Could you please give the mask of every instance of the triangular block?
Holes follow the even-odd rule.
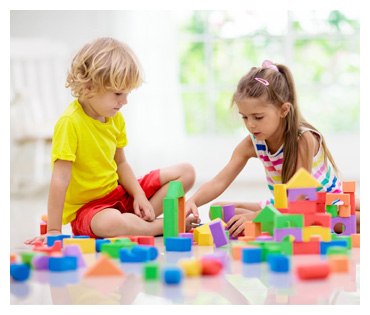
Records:
[[[123,271],[117,266],[114,263],[109,257],[103,254],[102,254],[95,264],[93,265],[85,272],[84,277],[95,276],[123,276],[125,275]]]
[[[303,168],[300,168],[292,177],[287,183],[286,186],[287,189],[294,188],[303,188],[314,187],[318,188],[323,186],[308,172],[308,171]]]
[[[185,196],[183,188],[181,181],[170,181],[166,196],[166,198],[170,198],[170,199],[183,197]]]

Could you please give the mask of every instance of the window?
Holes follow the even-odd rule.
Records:
[[[245,128],[236,110],[230,110],[230,100],[240,78],[253,66],[260,66],[265,59],[288,65],[294,75],[300,107],[305,118],[323,133],[348,132],[359,132],[360,97],[359,93],[360,31],[359,12],[333,11],[176,11],[175,18],[179,34],[178,39],[178,49],[180,64],[180,84],[187,134],[193,135],[245,133]]]

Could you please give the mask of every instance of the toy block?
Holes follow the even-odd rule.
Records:
[[[147,251],[148,253],[148,260],[155,260],[158,256],[158,250],[156,247],[149,245],[136,245],[131,248],[131,252],[135,254],[136,252],[141,251]]]
[[[222,220],[223,220],[222,211],[222,206],[220,205],[212,205],[214,206],[210,206],[210,216],[211,220],[217,219],[218,218]]]
[[[331,226],[331,215],[327,213],[316,213],[314,214],[306,214],[304,217],[304,226],[306,227],[314,225],[316,226],[320,226],[326,228],[330,228]]]
[[[149,257],[149,251],[142,249],[137,246],[137,248],[134,252],[132,249],[126,248],[121,248],[119,251],[119,258],[122,263],[135,263],[146,262],[150,260]]]
[[[338,255],[348,255],[349,253],[346,247],[338,246],[333,246],[329,248],[328,248],[327,252],[327,256]]]
[[[202,233],[198,235],[198,239],[197,244],[200,246],[210,246],[214,244],[213,242],[213,238],[211,233],[210,232],[208,233]]]
[[[62,257],[49,257],[49,270],[57,272],[66,271],[76,270],[77,268],[77,257],[73,256],[64,256]]]
[[[209,223],[209,227],[212,235],[213,241],[216,247],[220,247],[228,244],[228,240],[221,220],[216,220]]]
[[[274,187],[274,206],[278,209],[283,208],[283,209],[288,207],[287,197],[287,193],[286,184],[275,184]]]
[[[257,237],[256,236],[255,240],[264,241],[272,241],[275,239],[273,238],[275,237],[271,236],[267,235],[269,236],[261,235]]]
[[[155,244],[155,237],[153,236],[138,236],[137,244],[138,243],[140,245],[149,245],[154,246]]]
[[[39,270],[49,270],[49,260],[50,256],[41,255],[37,255],[33,257],[31,262],[34,269]]]
[[[123,276],[125,275],[123,271],[106,255],[102,254],[99,258],[95,263],[95,264],[89,267],[84,274],[84,277],[107,276]]]
[[[242,250],[246,248],[250,248],[250,247],[254,248],[254,246],[250,246],[244,243],[240,243],[232,242],[231,245],[231,255],[233,260],[241,260],[242,254]]]
[[[328,242],[320,242],[320,254],[322,255],[326,255],[329,248],[334,246],[336,247],[341,246],[339,247],[344,247],[346,250],[348,246],[348,244],[347,240],[332,240]]]
[[[179,234],[178,227],[178,203],[177,199],[174,199],[164,198],[163,203],[163,236],[164,244],[166,244],[166,239],[169,237],[175,237]]]
[[[304,168],[300,168],[292,177],[287,183],[286,185],[287,189],[296,188],[309,188],[307,187],[316,188],[320,188],[322,187],[320,183],[306,170]]]
[[[186,231],[186,226],[185,207],[185,197],[179,197],[178,200],[178,233],[185,233]],[[181,185],[181,182],[180,183]]]
[[[183,277],[183,273],[181,269],[179,267],[175,266],[165,266],[163,270],[163,279],[166,284],[178,284],[182,281]]]
[[[187,251],[191,251],[192,244],[191,239],[187,238],[173,237],[168,237],[166,241],[165,247],[166,251],[177,251],[182,252]]]
[[[50,247],[54,245],[55,241],[61,241],[66,238],[70,238],[72,236],[68,235],[57,235],[53,236],[47,236],[47,247],[48,245]]]
[[[101,248],[102,244],[109,243],[111,243],[111,241],[107,239],[96,239],[95,242],[95,248],[96,252],[100,252],[101,250]]]
[[[298,265],[296,268],[296,272],[298,277],[302,280],[324,279],[325,278],[330,274],[330,267],[328,263],[326,262],[317,262],[317,263],[302,265]]]
[[[307,242],[310,240],[310,236],[313,235],[319,235],[321,236],[323,241],[327,242],[331,241],[331,237],[330,228],[326,228],[319,226],[311,226],[307,227],[304,227],[302,230],[303,241],[306,242]]]
[[[43,235],[47,233],[47,223],[43,222],[41,222],[40,225],[40,235]]]
[[[298,214],[292,215],[287,214],[283,214],[283,215],[275,217],[274,225],[275,229],[290,228],[302,228],[304,220],[303,215]]]
[[[211,234],[209,227],[209,223],[211,222],[209,222],[206,224],[199,225],[196,229],[195,228],[193,233],[194,237],[194,241],[198,243],[199,245],[198,236],[201,234]],[[224,228],[226,227],[226,223],[225,223],[222,221],[221,221]],[[217,220],[221,220],[218,218],[217,219],[210,221],[212,222]],[[213,240],[212,239],[212,243],[211,246],[213,244]]]
[[[289,214],[289,208],[277,208],[278,211],[282,214]]]
[[[170,181],[166,196],[167,198],[171,198],[175,199],[180,198],[185,196],[185,195],[181,181]]]
[[[330,217],[337,217],[338,215],[338,206],[336,205],[326,205],[325,208],[326,213],[328,213],[332,216]]]
[[[74,235],[73,238],[82,239],[84,239],[91,238],[87,235]]]
[[[75,238],[64,238],[63,241],[63,246],[75,245],[79,245],[81,248],[82,253],[95,253],[95,239],[91,238],[86,239],[82,238],[83,239]]]
[[[235,207],[232,203],[231,205],[227,205],[223,206],[223,221],[226,223],[233,217],[235,216]]]
[[[325,213],[326,211],[326,207],[325,203],[316,203],[316,212],[319,213]]]
[[[252,237],[254,238],[260,235],[261,233],[261,223],[259,222],[246,221],[244,224],[244,236],[248,237]]]
[[[290,269],[290,262],[289,258],[285,255],[281,254],[268,254],[266,258],[268,264],[271,271],[276,272],[288,272]]]
[[[62,250],[62,241],[60,240],[56,240],[53,245],[49,247],[42,244],[42,242],[35,242],[34,244],[33,251],[47,253],[49,254],[55,252],[61,252]]]
[[[223,265],[218,259],[214,258],[203,257],[200,259],[201,269],[201,274],[204,275],[216,275],[220,273],[223,268]]]
[[[10,253],[10,263],[15,263],[17,259],[16,258],[16,254],[14,253]]]
[[[317,197],[316,201],[317,203],[318,204],[325,204],[326,202],[326,192],[323,192],[321,191],[316,193]]]
[[[116,241],[112,243],[106,243],[102,244],[100,249],[101,253],[105,253],[107,255],[112,258],[119,258],[119,252],[121,248],[126,248],[130,249],[130,248],[135,245],[128,239],[124,239],[128,241],[124,241],[122,238],[122,240]]]
[[[160,266],[158,262],[148,262],[144,264],[143,269],[143,277],[145,281],[156,280],[158,280],[160,276]]]
[[[261,224],[261,231],[264,232],[266,231],[270,233],[270,235],[273,235],[273,231],[275,218],[276,216],[280,216],[282,215],[274,206],[270,204],[260,211],[258,215],[254,218],[253,222],[260,222]]]
[[[351,234],[352,246],[353,247],[360,247],[360,234]]]
[[[320,254],[320,242],[318,241],[310,241],[308,242],[293,242],[293,255],[312,254]]]
[[[289,201],[288,204],[289,213],[292,214],[313,214],[317,212],[317,205],[315,201],[312,201],[309,200],[305,201]]]
[[[275,239],[276,242],[280,242],[287,236],[292,236],[294,237],[294,241],[302,241],[302,228],[298,228],[289,228],[275,229],[274,233]]]
[[[262,249],[260,248],[243,248],[242,251],[242,262],[248,264],[257,263],[261,263],[262,261]]]
[[[349,260],[347,256],[343,255],[332,255],[334,256],[329,256],[328,260],[331,272],[338,273],[344,273],[349,271]]]
[[[340,235],[345,235],[350,236],[351,234],[355,234],[357,229],[356,222],[356,215],[352,215],[349,217],[337,217],[331,218],[331,230],[334,231],[334,229],[335,225],[339,223],[343,225],[344,227],[344,229]]]
[[[86,267],[86,264],[82,253],[79,245],[71,245],[66,247],[65,247],[63,251],[65,256],[73,256],[77,257],[77,264],[79,268],[84,267]]]
[[[350,217],[351,213],[351,207],[349,204],[348,206],[344,205],[339,205],[338,208],[338,216],[341,217]]]
[[[315,187],[311,188],[313,187],[309,188],[292,188],[287,190],[288,200],[289,201],[302,201],[307,200],[316,201],[317,204],[317,194],[316,189]]]
[[[24,263],[28,264],[31,267],[33,267],[31,262],[32,260],[35,255],[38,255],[38,253],[34,252],[24,252],[20,254],[21,258],[21,262]]]
[[[251,236],[241,236],[240,238],[239,236],[237,240],[240,242],[244,242],[247,243],[251,241],[255,240],[255,237]],[[226,233],[229,231],[225,231]]]
[[[47,214],[43,214],[41,217],[41,221],[45,223],[49,222],[48,221],[48,215]]]
[[[326,200],[325,204],[327,205],[331,205],[338,199],[344,203],[344,205],[350,205],[350,198],[349,194],[331,193],[327,193],[326,196]]]
[[[194,242],[194,237],[193,233],[179,233],[178,237],[189,238],[190,238],[192,243]]]
[[[355,215],[356,214],[355,205],[355,182],[353,181],[351,182],[343,182],[343,193],[346,193],[350,195],[350,199],[351,215]]]
[[[20,264],[18,263],[14,263],[10,265],[10,276],[11,276],[13,280],[21,282],[24,281],[28,279],[30,275],[30,267],[28,264],[24,263]]]
[[[351,236],[347,235],[338,235],[334,232],[332,232],[331,235],[332,236],[332,240],[345,240],[347,243],[347,249],[351,249],[352,247],[352,241]]]
[[[344,193],[348,193],[352,192],[355,193],[355,189],[356,185],[355,181],[344,181],[342,182],[343,186],[343,189],[342,189]]]
[[[200,262],[200,261],[193,259],[181,259],[178,263],[179,266],[183,269],[184,273],[186,276],[195,277],[201,275],[202,271],[202,266]]]

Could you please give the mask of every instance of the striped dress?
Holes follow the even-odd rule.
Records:
[[[320,140],[320,147],[317,154],[313,157],[312,172],[312,176],[323,186],[316,191],[323,191],[335,193],[342,193],[342,182],[337,177],[329,161],[325,164],[324,156],[324,152],[322,148],[322,139],[321,134],[314,130],[303,127],[300,129],[298,138],[305,132],[310,131],[316,135],[317,135]],[[269,150],[264,140],[260,141],[255,138],[254,135],[251,135],[252,140],[256,154],[263,164],[265,169],[266,177],[269,190],[274,196],[274,191],[273,184],[282,184],[281,178],[281,174],[283,163],[283,145],[279,148],[275,154],[270,154]],[[260,205],[263,209],[267,204],[274,203],[273,197],[267,200],[259,202]]]

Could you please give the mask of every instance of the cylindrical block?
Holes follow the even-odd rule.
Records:
[[[304,280],[313,279],[318,279],[325,278],[329,275],[330,271],[329,263],[325,262],[318,262],[320,263],[316,263],[309,265],[302,265],[297,267],[296,270],[297,274],[299,278]]]

